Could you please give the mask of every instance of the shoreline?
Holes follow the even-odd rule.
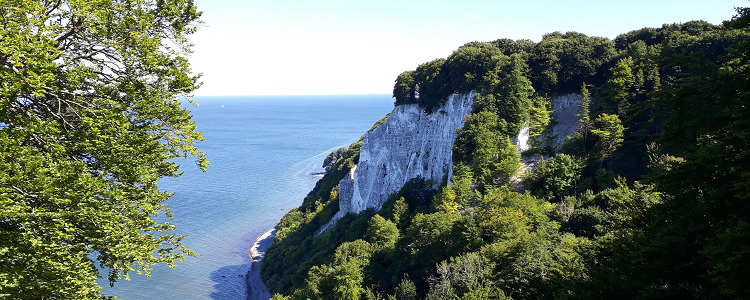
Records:
[[[275,239],[276,226],[266,231],[255,239],[247,250],[248,256],[251,260],[251,265],[246,277],[246,299],[251,300],[267,300],[271,298],[270,292],[263,281],[260,274],[260,267],[266,251],[269,249]],[[317,165],[328,154],[338,148],[344,147],[349,144],[346,144],[331,148],[305,160],[298,162],[295,166],[301,164],[307,164],[302,171],[295,174],[297,176],[312,178],[316,181],[325,176],[326,171],[318,171],[320,168],[313,167],[313,164]]]
[[[265,254],[272,244],[275,237],[276,228],[275,227],[266,231],[255,239],[248,249],[248,255],[251,260],[251,265],[246,277],[247,293],[247,300],[265,300],[270,299],[271,296],[267,288],[261,279],[260,270],[260,265]]]
[[[276,227],[268,230],[256,238],[248,249],[248,254],[252,261],[253,262],[258,262],[262,260],[263,256],[270,245],[261,245],[261,241],[262,242],[270,237],[272,241],[275,236]]]

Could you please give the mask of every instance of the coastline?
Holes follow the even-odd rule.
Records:
[[[270,299],[271,296],[267,288],[261,279],[260,270],[260,266],[265,253],[271,246],[275,237],[276,228],[272,228],[262,234],[257,238],[255,240],[248,249],[248,255],[251,259],[251,266],[246,278],[247,290],[247,300],[265,300]]]

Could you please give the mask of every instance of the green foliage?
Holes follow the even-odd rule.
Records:
[[[527,71],[528,67],[520,54],[515,54],[510,57],[509,63],[502,68],[500,72],[504,75],[496,89],[499,94],[497,109],[498,116],[506,121],[508,125],[505,129],[509,135],[513,135],[517,134],[522,126],[528,124],[531,105],[531,99],[535,96],[535,91],[531,84],[531,82],[525,75]]]
[[[499,186],[507,183],[508,179],[515,174],[520,164],[520,157],[515,147],[507,136],[503,134],[506,122],[494,113],[487,111],[483,111],[478,113],[469,115],[465,119],[465,125],[460,131],[454,146],[454,159],[458,162],[464,163],[470,167],[482,186]]]
[[[530,122],[529,127],[529,138],[534,144],[541,135],[548,129],[551,122],[550,100],[547,98],[537,96],[532,99],[529,114],[529,118]]]
[[[375,215],[370,221],[366,234],[366,237],[369,242],[379,247],[393,247],[398,239],[399,237],[399,232],[395,223],[385,219],[379,215]]]
[[[376,122],[368,131],[369,132],[373,131],[388,120],[390,116],[390,112]],[[364,134],[361,138],[360,136],[360,141],[364,139]]]
[[[291,297],[286,296],[276,293],[278,294],[275,294],[269,299],[274,300],[291,300]]]
[[[393,92],[393,96],[395,99],[395,105],[399,105],[408,103],[412,103],[416,101],[416,84],[417,84],[414,78],[414,71],[405,71],[398,76],[395,82]]]
[[[617,110],[619,114],[625,114],[630,106],[630,99],[634,97],[635,83],[635,77],[633,73],[633,60],[631,57],[627,57],[617,62],[617,63],[611,70],[612,75],[606,84],[611,98],[617,103]]]
[[[495,265],[483,256],[475,252],[463,254],[452,258],[448,261],[444,261],[437,265],[437,274],[429,278],[430,288],[425,299],[505,299],[503,292],[495,287],[492,278]]]
[[[543,36],[542,40],[533,47],[530,52],[529,64],[532,71],[532,81],[537,89],[546,92],[570,92],[577,91],[584,81],[597,84],[603,81],[602,68],[615,54],[614,43],[605,38],[591,37],[575,32],[570,32],[563,34],[559,32],[554,32]]]
[[[455,195],[455,201],[462,207],[476,206],[478,195],[474,189],[474,176],[469,167],[459,163],[460,164],[454,164],[454,170],[452,178],[452,184],[446,187],[446,189],[451,189]]]
[[[527,54],[535,45],[534,41],[528,40],[519,40],[503,39],[499,39],[492,42],[491,43],[501,50],[505,55],[510,56],[513,54]]]
[[[171,193],[157,189],[157,181],[163,177],[178,177],[180,173],[174,157],[194,158],[202,170],[208,166],[205,155],[194,146],[202,137],[181,101],[199,86],[198,77],[192,75],[187,59],[191,47],[186,38],[195,31],[200,14],[192,1],[138,1],[2,1],[0,7],[3,23],[0,32],[0,150],[0,294],[15,299],[99,299],[102,295],[95,279],[105,276],[111,285],[133,273],[148,275],[156,264],[174,265],[193,253],[182,245],[183,236],[172,233],[175,226],[160,216],[173,217],[166,203]]]
[[[399,197],[396,201],[394,205],[392,215],[393,213],[393,219],[394,223],[400,227],[404,227],[402,225],[402,220],[403,220],[407,217],[408,217],[409,212],[409,208],[408,204],[403,197]]]
[[[450,234],[459,217],[455,214],[443,213],[435,213],[433,214],[418,214],[414,216],[411,224],[405,233],[404,242],[407,251],[412,259],[409,264],[423,268],[433,266],[442,259],[449,257],[455,242]],[[425,274],[421,274],[415,278],[424,279]]]
[[[329,154],[328,154],[324,160],[323,165],[323,166],[326,171],[330,171],[334,167],[336,162],[342,159],[345,159],[345,157],[348,153],[348,149],[346,148],[340,148],[333,151]]]
[[[565,195],[577,194],[577,188],[580,184],[583,162],[572,156],[565,154],[561,154],[551,159],[542,161],[532,175],[527,180],[531,182],[530,187],[535,190],[540,195],[548,197],[553,201],[560,201]]]
[[[456,195],[454,191],[451,187],[444,187],[438,195],[435,196],[434,205],[436,210],[444,212],[455,212],[459,209],[459,205],[456,201]]]
[[[600,114],[595,121],[594,128],[590,131],[597,139],[596,146],[597,156],[601,162],[612,155],[622,143],[624,139],[624,128],[618,116],[616,115],[604,114]]]
[[[326,204],[324,209],[305,212],[305,220],[294,229],[286,229],[287,235],[281,240],[277,239],[267,253],[261,268],[261,275],[271,291],[289,294],[296,299],[315,298],[326,293],[334,293],[333,289],[340,281],[331,280],[343,271],[378,272],[378,276],[387,276],[380,274],[402,273],[404,269],[383,269],[380,265],[389,264],[394,260],[395,243],[399,238],[399,226],[404,230],[411,222],[414,214],[427,211],[433,195],[432,183],[419,178],[407,182],[402,189],[387,201],[376,217],[372,211],[366,211],[356,215],[348,214],[338,220],[336,224],[320,235],[316,235],[316,231],[331,218],[324,212],[332,206],[338,207],[338,201],[332,201]],[[367,243],[370,250],[366,261],[380,264],[357,269],[350,266],[339,266],[335,264],[338,252],[346,251],[338,245],[362,239],[369,239],[373,244]],[[365,284],[360,284],[361,289],[353,289],[349,281],[345,286],[352,293],[366,294]],[[398,224],[380,217],[384,215],[403,218]],[[281,232],[284,221],[290,214],[301,214],[291,211],[279,224],[277,232]],[[384,286],[396,283],[388,280],[383,282]],[[319,266],[314,273],[310,273],[314,266]],[[324,277],[329,279],[316,279],[311,277]],[[334,173],[327,173],[322,180]],[[334,263],[328,267],[322,266],[328,263]],[[351,257],[339,254],[338,257]],[[321,219],[323,214],[329,217]]]
[[[445,99],[449,93],[443,69],[446,60],[441,58],[419,65],[416,70],[414,76],[417,83],[417,93],[420,104],[430,111],[439,106]]]
[[[321,225],[310,223],[302,225],[298,230],[291,233],[281,242],[275,242],[271,249],[267,253],[261,268],[261,274],[270,290],[274,292],[289,294],[295,289],[303,288],[306,284],[305,279],[309,277],[308,273],[313,266],[320,265],[332,262],[336,259],[335,253],[346,251],[338,248],[339,245],[361,239],[365,236],[368,220],[373,216],[372,212],[366,211],[357,216],[349,215],[343,217],[337,221],[336,225],[331,228],[324,234],[316,237],[315,232]],[[351,271],[348,265],[335,270],[344,270]],[[349,256],[339,255],[340,259],[347,260]],[[327,269],[322,269],[318,272],[327,272]],[[329,275],[335,273],[324,273]]]
[[[338,299],[359,300],[361,295],[365,294],[365,289],[361,286],[364,280],[362,268],[365,267],[372,254],[372,246],[363,240],[355,240],[357,241],[343,243],[336,250],[333,263],[322,266],[315,266],[310,269],[306,285],[305,293],[308,298],[323,299]]]
[[[487,192],[484,196],[478,210],[476,219],[485,241],[506,240],[522,237],[531,230],[535,230],[540,228],[553,227],[558,226],[551,223],[548,216],[554,208],[552,204],[527,194],[522,194],[494,189]]]
[[[501,65],[506,64],[507,58],[495,45],[488,43],[470,43],[459,48],[446,59],[438,59],[419,65],[415,71],[404,72],[397,77],[394,87],[393,95],[396,100],[396,105],[411,103],[418,103],[429,112],[442,105],[449,95],[456,93],[464,93],[474,90],[491,90],[498,80],[497,71]]]
[[[398,285],[395,291],[395,295],[396,299],[403,300],[417,300],[417,294],[416,287],[413,281],[411,281],[408,277],[404,277]]]
[[[328,169],[325,175],[316,184],[315,188],[309,193],[300,207],[291,210],[278,222],[276,236],[273,246],[266,252],[266,258],[261,266],[261,275],[272,292],[290,294],[293,289],[302,287],[306,276],[311,267],[331,259],[337,246],[344,242],[360,239],[364,236],[369,213],[364,213],[356,218],[346,216],[339,220],[334,228],[330,229],[328,234],[316,238],[315,233],[320,227],[328,222],[338,209],[338,183],[358,161],[361,141],[351,145],[345,152],[329,155],[336,158],[335,162]]]
[[[461,47],[452,53],[447,59],[445,63],[446,74],[448,79],[447,81],[451,91],[456,92],[467,92],[479,88],[484,80],[486,76],[493,76],[496,68],[506,56],[495,46],[489,43],[471,43]]]
[[[327,162],[325,175],[318,181],[313,189],[305,198],[299,210],[306,215],[304,223],[308,223],[314,221],[317,223],[325,223],[337,211],[333,210],[338,208],[338,183],[351,169],[358,162],[359,156],[359,150],[361,146],[361,138],[360,141],[356,142],[351,145],[344,151],[338,149],[329,154],[326,159]],[[301,225],[301,223],[289,223],[289,225],[279,227],[277,232],[276,241],[284,238],[283,232],[285,228],[289,228]],[[389,116],[387,115],[376,124],[384,122],[384,120]],[[290,211],[288,214],[294,213],[294,211]]]
[[[581,87],[580,94],[581,92],[582,98],[580,104],[579,103],[580,111],[578,115],[577,114],[578,120],[577,132],[583,137],[584,141],[584,146],[589,132],[593,127],[593,123],[591,120],[591,111],[590,107],[591,99],[591,95],[584,81]]]

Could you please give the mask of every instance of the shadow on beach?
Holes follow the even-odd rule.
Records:
[[[272,245],[275,234],[275,228],[265,232],[255,240],[250,246],[247,253],[247,258],[249,263],[245,264],[228,266],[223,267],[211,273],[210,277],[214,284],[214,290],[211,294],[211,299],[216,300],[234,300],[238,299],[259,300],[267,300],[271,297],[264,283],[262,282],[260,274],[260,264],[268,248]]]
[[[275,229],[271,229],[263,234],[254,241],[249,250],[249,255],[252,260],[249,272],[248,271],[246,279],[247,293],[247,300],[265,300],[270,299],[271,296],[266,286],[262,281],[260,273],[260,265],[265,253],[271,246],[275,237]]]
[[[247,263],[239,265],[225,266],[211,273],[210,277],[214,284],[214,290],[211,294],[211,299],[216,300],[228,300],[245,299],[247,294],[246,279],[249,268]]]
[[[261,279],[260,272],[260,263],[264,256],[267,249],[272,245],[276,230],[272,229],[264,233],[260,236],[252,243],[247,251],[247,259],[248,263],[244,264],[227,266],[222,267],[211,273],[210,278],[214,283],[211,295],[211,299],[216,300],[235,300],[239,299],[258,300],[268,300],[271,296]]]

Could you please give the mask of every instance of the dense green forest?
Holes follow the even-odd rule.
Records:
[[[719,25],[698,21],[634,30],[611,40],[574,32],[546,34],[540,42],[504,39],[466,44],[445,59],[432,60],[398,76],[393,90],[396,105],[417,103],[429,111],[439,107],[449,94],[476,91],[474,110],[466,119],[453,148],[454,171],[450,186],[445,179],[437,191],[419,177],[409,182],[379,209],[346,216],[320,236],[314,234],[338,209],[338,182],[357,162],[361,141],[326,158],[327,172],[300,207],[289,212],[278,225],[278,236],[262,265],[262,274],[275,299],[400,299],[611,298],[741,298],[750,296],[750,106],[750,8],[739,8],[735,17]],[[551,125],[551,97],[576,92],[583,96],[577,132],[557,149],[543,139]],[[534,143],[530,153],[551,155],[521,182],[526,191],[516,192],[510,180],[522,162],[510,138],[528,124]]]

